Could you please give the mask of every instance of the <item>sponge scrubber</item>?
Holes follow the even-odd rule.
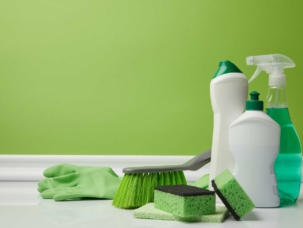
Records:
[[[212,185],[216,193],[236,220],[239,220],[245,215],[253,209],[255,208],[255,205],[231,173],[227,168],[226,170],[221,173],[213,180],[212,181]]]
[[[198,216],[210,214],[214,214],[216,209],[215,206],[215,192],[191,186],[183,185],[174,185],[170,186],[159,186],[155,188],[154,197],[154,202],[155,208],[172,214],[178,216],[184,217],[189,216]]]
[[[166,212],[159,210],[154,207],[154,203],[149,203],[133,211],[133,216],[136,218],[148,219],[165,220],[172,220],[188,222],[196,222],[217,223],[222,223],[229,215],[229,213],[225,206],[218,206],[217,205],[215,214],[198,216],[192,216],[182,217]]]

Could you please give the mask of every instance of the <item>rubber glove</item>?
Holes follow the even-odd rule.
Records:
[[[54,166],[47,169],[43,173],[46,178],[38,182],[38,190],[43,198],[48,199],[52,198],[56,201],[60,201],[70,199],[80,199],[85,197],[94,198],[100,198],[113,199],[114,196],[121,182],[117,174],[109,167],[100,167],[78,166],[73,165],[69,164],[62,164]]]

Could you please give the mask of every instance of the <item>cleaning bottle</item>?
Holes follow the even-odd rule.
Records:
[[[245,108],[245,103],[247,98],[248,88],[248,81],[244,74],[230,61],[221,61],[219,64],[219,68],[212,79],[210,85],[210,94],[212,107],[214,115],[214,119],[212,143],[211,161],[210,168],[210,180],[212,180],[223,171],[228,168],[232,173],[234,168],[234,162],[230,152],[229,139],[229,125],[243,113]],[[210,182],[208,186],[212,186]]]
[[[246,61],[248,65],[257,65],[257,69],[249,81],[250,82],[254,80],[259,74],[263,70],[269,74],[269,83],[268,94],[266,100],[266,113],[281,126],[280,150],[274,164],[274,170],[277,178],[279,195],[281,204],[291,203],[296,201],[299,195],[302,178],[302,160],[300,139],[292,122],[290,116],[286,96],[286,80],[284,72],[284,68],[290,68],[295,67],[295,63],[288,57],[280,54],[270,54],[272,55],[255,56],[247,57]]]
[[[255,91],[250,93],[251,99],[246,102],[246,111],[230,125],[230,134],[229,132],[230,147],[235,163],[234,176],[239,183],[252,200],[256,207],[278,207],[280,204],[280,199],[278,194],[276,177],[274,173],[273,166],[275,160],[279,152],[280,142],[280,126],[265,113],[263,111],[263,101],[259,101],[259,93]]]

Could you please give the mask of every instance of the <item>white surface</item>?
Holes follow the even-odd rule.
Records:
[[[0,181],[37,181],[43,178],[43,171],[48,167],[62,163],[68,163],[81,166],[104,166],[111,167],[119,176],[123,176],[122,169],[126,167],[147,166],[155,166],[181,164],[183,164],[195,156],[82,156],[60,155],[0,155]],[[195,181],[203,175],[207,173],[209,168],[205,167],[197,171],[185,171],[184,173],[188,181]]]
[[[280,204],[280,199],[278,195],[276,176],[273,169],[274,162],[279,152],[280,146],[280,126],[262,111],[254,110],[249,110],[244,113],[230,125],[230,136],[229,134],[231,152],[235,161],[235,168],[233,173],[236,179],[253,201],[256,207],[278,207]]]
[[[230,151],[229,140],[229,127],[231,123],[235,120],[242,114],[244,110],[247,97],[248,89],[248,82],[244,74],[240,73],[228,73],[217,77],[211,80],[210,87],[210,92],[212,108],[214,113],[214,121],[212,143],[212,153],[211,157],[212,161],[216,161],[211,163],[210,168],[210,180],[214,179],[219,174],[226,169],[228,169],[232,172],[234,169],[234,162]],[[210,187],[212,185],[209,183]]]
[[[36,189],[38,184],[35,182],[0,182],[0,228],[57,228],[62,227],[85,228],[103,228],[138,227],[165,227],[169,228],[174,227],[187,228],[185,227],[232,228],[242,227],[245,228],[295,228],[303,227],[303,192],[301,187],[301,193],[297,203],[291,206],[283,208],[267,209],[255,209],[243,218],[242,221],[235,221],[231,216],[223,224],[199,223],[193,223],[189,224],[184,222],[140,219],[133,218],[132,214],[132,210],[117,209],[111,205],[112,200],[94,200],[80,201],[58,202],[42,199]]]

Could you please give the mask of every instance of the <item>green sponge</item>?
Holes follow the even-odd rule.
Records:
[[[154,202],[155,208],[171,213],[175,215],[183,217],[190,216],[199,216],[209,214],[214,214],[216,209],[215,206],[215,192],[191,186],[185,185],[173,185],[169,186],[159,186],[155,188],[154,195]]]
[[[133,211],[133,216],[136,218],[148,219],[165,220],[172,220],[188,222],[196,222],[217,223],[222,223],[229,215],[229,213],[225,206],[218,206],[217,205],[215,214],[198,216],[192,216],[182,217],[174,215],[170,213],[159,210],[154,207],[154,203],[149,203]]]
[[[242,217],[255,208],[255,205],[231,173],[227,168],[226,170],[225,170],[221,173],[213,180],[212,181],[212,185],[216,193],[236,220],[240,220]]]

